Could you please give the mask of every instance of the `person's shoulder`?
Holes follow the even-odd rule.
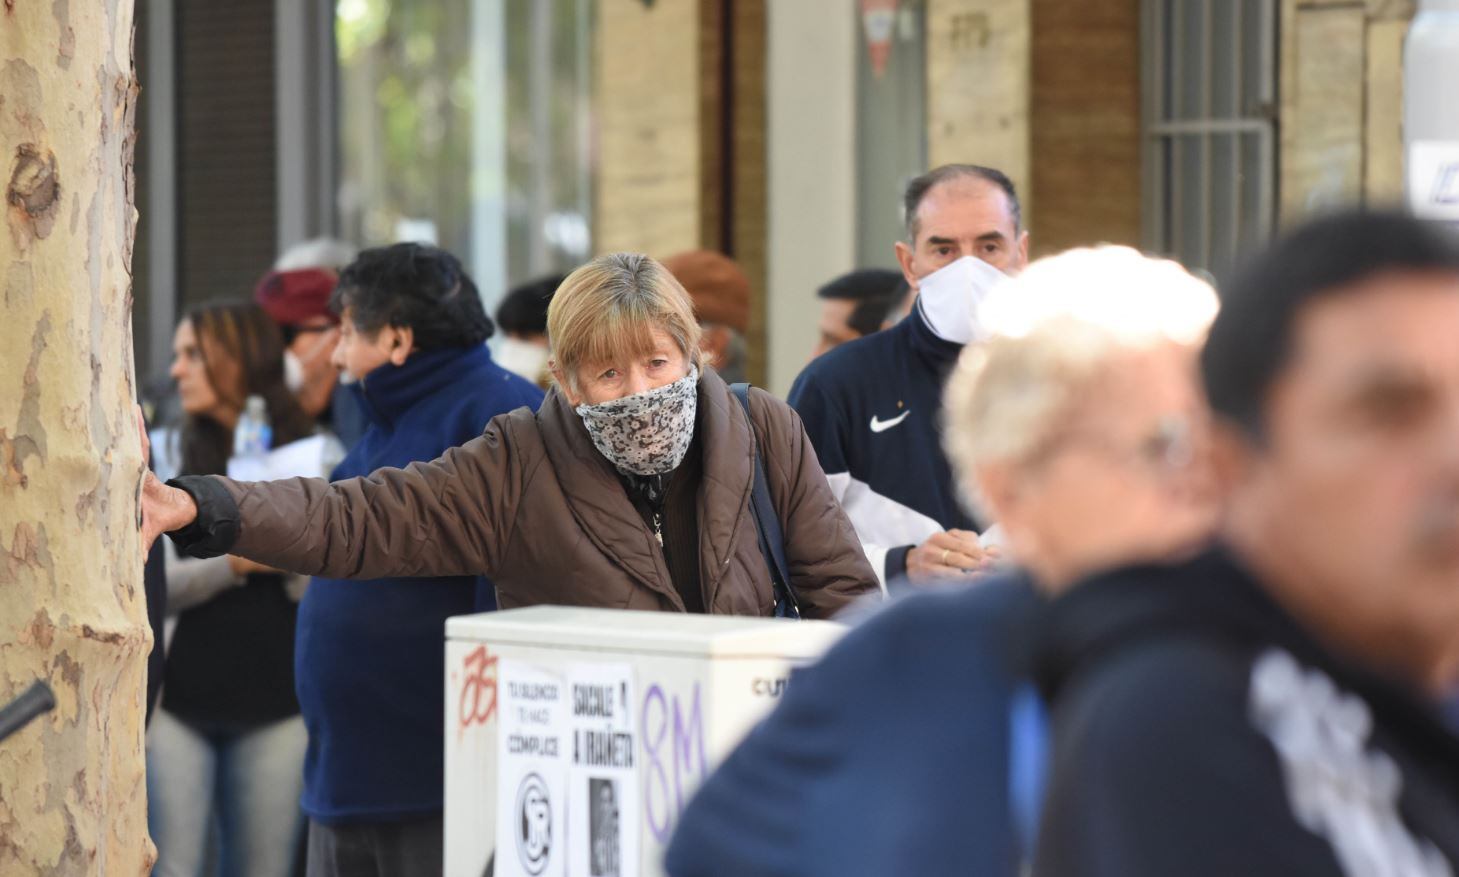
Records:
[[[1014,570],[944,588],[907,592],[882,605],[865,620],[863,626],[872,631],[895,631],[914,636],[919,632],[963,631],[974,632],[1005,628],[1011,619],[1027,619],[1043,602],[1025,575]]]
[[[501,414],[525,407],[534,411],[543,398],[542,391],[533,384],[487,360],[470,369],[464,370],[435,395],[439,402],[437,413],[454,411],[458,417],[473,422],[477,433],[485,422]]]
[[[1016,670],[1011,663],[1013,641],[1025,635],[1041,601],[1022,574],[1008,573],[941,590],[916,593],[880,604],[855,622],[851,630],[828,652],[823,662],[829,670],[859,676],[868,671],[864,684],[896,689],[911,679],[924,681],[947,675],[966,681],[970,672],[1006,682]]]
[[[825,387],[830,387],[862,383],[882,369],[887,358],[893,355],[899,344],[897,327],[891,327],[842,344],[807,363],[796,380],[797,384],[807,383]]]
[[[533,383],[499,365],[487,355],[473,360],[472,367],[462,371],[452,383],[460,395],[471,398],[479,403],[498,406],[503,410],[510,410],[521,405],[535,407],[543,398],[543,391]]]
[[[1162,636],[1150,636],[1132,644],[1077,672],[1058,696],[1060,721],[1070,741],[1079,749],[1129,769],[1165,762],[1169,758],[1151,759],[1151,752],[1191,751],[1191,758],[1210,747],[1212,739],[1232,740],[1250,735],[1252,730],[1246,716],[1252,655],[1247,650],[1216,637],[1174,633]]]

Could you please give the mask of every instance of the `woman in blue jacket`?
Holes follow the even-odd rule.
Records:
[[[309,732],[303,803],[310,820],[308,871],[312,877],[341,874],[438,875],[442,869],[444,623],[447,617],[496,608],[491,582],[474,576],[353,581],[314,578],[299,609],[296,655],[298,697]],[[446,450],[478,436],[493,416],[524,406],[536,409],[544,396],[538,388],[496,365],[484,343],[495,328],[483,309],[475,285],[452,254],[419,244],[401,244],[365,251],[342,272],[332,305],[342,314],[341,338],[333,363],[351,377],[371,426],[331,476],[334,481],[437,458]]]

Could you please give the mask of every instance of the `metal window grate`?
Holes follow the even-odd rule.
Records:
[[[1276,0],[1142,0],[1144,221],[1146,247],[1176,258],[1190,268],[1219,273],[1229,268],[1248,242],[1265,238],[1272,230],[1276,191],[1276,35],[1278,16]]]

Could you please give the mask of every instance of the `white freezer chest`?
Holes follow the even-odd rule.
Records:
[[[541,606],[452,618],[447,622],[446,693],[445,864],[450,877],[481,877],[495,851],[495,877],[635,877],[661,874],[662,853],[684,804],[706,775],[772,706],[784,688],[790,669],[818,658],[844,631],[837,623]]]

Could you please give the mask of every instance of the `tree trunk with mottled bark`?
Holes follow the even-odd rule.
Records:
[[[0,532],[0,701],[7,701],[37,679],[48,681],[58,701],[54,710],[0,743],[0,874],[135,875],[148,873],[154,853],[147,837],[143,747],[145,661],[152,644],[146,618],[137,514],[142,463],[133,412],[130,264],[135,223],[132,168],[135,97],[132,0],[0,0],[0,185],[5,185],[4,226],[0,233]]]

